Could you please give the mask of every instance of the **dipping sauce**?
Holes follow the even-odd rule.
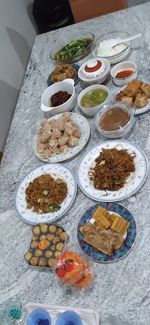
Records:
[[[53,107],[61,105],[67,101],[71,96],[71,94],[70,94],[66,91],[60,91],[56,93],[51,96],[50,101],[50,108],[51,106]]]
[[[81,104],[83,107],[92,108],[93,108],[99,105],[105,101],[108,96],[108,94],[106,90],[102,89],[95,89],[93,90],[92,90],[88,92],[83,96],[81,100]]]
[[[129,119],[129,114],[125,111],[122,109],[118,107],[111,109],[106,112],[101,118],[99,124],[101,129],[102,129],[105,131],[113,131],[117,130],[121,127],[125,126],[128,123]]]
[[[123,70],[118,72],[115,77],[120,79],[129,77],[131,75],[134,73],[135,73],[135,71],[130,69],[126,70]]]

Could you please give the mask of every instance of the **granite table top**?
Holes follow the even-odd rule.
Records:
[[[17,296],[21,298],[23,304],[30,302],[35,302],[92,308],[98,310],[103,320],[111,314],[137,325],[141,324],[149,325],[150,319],[149,313],[150,301],[150,172],[144,185],[139,192],[121,203],[131,211],[136,221],[138,231],[136,244],[130,254],[124,259],[116,263],[107,265],[93,263],[95,277],[93,287],[89,290],[74,292],[68,290],[64,291],[59,285],[51,272],[45,272],[28,268],[24,259],[24,254],[27,250],[31,234],[31,226],[23,223],[17,214],[14,204],[14,193],[22,178],[32,169],[42,164],[34,155],[32,147],[32,140],[36,125],[43,117],[40,107],[40,97],[43,91],[47,87],[46,82],[48,75],[53,68],[53,64],[49,57],[50,51],[56,41],[59,42],[75,31],[89,31],[93,32],[96,38],[105,32],[119,30],[126,31],[132,35],[142,32],[142,37],[140,41],[132,43],[132,51],[129,58],[137,64],[138,70],[138,77],[150,83],[150,2],[141,5],[90,20],[58,30],[37,36],[35,40],[24,78],[7,142],[0,170],[0,254],[1,258],[0,269],[0,303],[12,297]],[[83,211],[94,204],[78,189],[78,193],[75,202],[67,214],[60,220],[60,224],[68,230],[73,241],[77,243],[76,232],[78,223]],[[139,145],[144,151],[150,161],[150,111],[137,117],[134,130],[127,139],[132,142]],[[92,118],[89,122],[91,126],[91,137],[90,141],[84,150],[84,153],[94,145],[102,141],[95,131]],[[75,171],[77,164],[83,153],[65,164]],[[114,91],[115,87],[110,80],[107,84],[110,89]],[[81,90],[79,82],[76,87],[78,94]]]

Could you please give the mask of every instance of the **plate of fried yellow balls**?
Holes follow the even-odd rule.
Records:
[[[39,267],[50,268],[52,267],[55,260],[63,251],[65,247],[65,245],[68,240],[68,235],[67,233],[62,226],[53,224],[39,224],[41,225],[37,225],[32,228],[32,236],[28,252],[24,255],[26,261],[29,265]]]

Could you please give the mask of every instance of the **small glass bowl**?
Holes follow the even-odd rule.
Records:
[[[67,37],[67,41],[64,41],[57,43],[56,44],[53,48],[50,54],[50,58],[57,63],[73,63],[78,61],[88,55],[91,51],[93,45],[94,39],[94,34],[90,32],[81,33],[81,34],[74,32],[73,35],[71,35]],[[91,41],[87,47],[82,50],[81,50],[73,56],[67,58],[61,59],[55,59],[55,56],[57,52],[61,50],[61,49],[72,41],[81,40],[86,38],[86,39],[90,39]]]
[[[119,38],[120,40],[123,39],[130,37],[130,35],[126,32],[118,31],[115,31],[107,33],[104,34],[98,39],[96,41],[95,47],[93,51],[93,55],[98,56],[96,57],[103,58],[109,60],[110,64],[115,64],[120,62],[125,59],[128,55],[130,51],[130,43],[131,42],[127,43],[127,47],[124,49],[119,53],[115,55],[109,56],[102,56],[98,55],[97,50],[98,47],[101,42],[106,40],[115,39]]]
[[[94,120],[96,130],[97,130],[100,135],[106,138],[112,139],[124,137],[131,129],[134,124],[134,112],[133,108],[130,108],[120,102],[115,103],[117,104],[108,104],[103,106],[97,113]],[[112,131],[107,131],[102,129],[99,124],[102,117],[105,113],[111,109],[118,108],[118,107],[129,114],[129,120],[126,125],[123,126],[116,130]]]

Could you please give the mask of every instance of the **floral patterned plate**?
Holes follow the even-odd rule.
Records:
[[[100,204],[96,204],[87,210],[82,216],[78,225],[77,236],[80,246],[84,252],[90,256],[95,262],[106,263],[110,263],[115,262],[125,257],[131,250],[132,249],[135,242],[137,232],[136,228],[136,224],[134,219],[131,213],[124,207],[123,206],[116,203],[108,203],[104,202],[106,203],[101,203],[102,206],[109,211],[115,212],[117,214],[121,216],[125,219],[130,222],[129,229],[128,227],[126,238],[120,250],[116,251],[114,251],[112,255],[108,256],[95,249],[95,248],[83,241],[83,235],[78,228],[91,220],[93,214],[99,205]]]
[[[88,141],[90,136],[90,126],[86,118],[83,116],[77,113],[70,113],[71,117],[72,120],[77,124],[80,129],[81,135],[78,145],[72,148],[69,148],[67,153],[60,153],[51,157],[47,158],[49,159],[44,159],[37,149],[37,133],[35,136],[33,142],[33,148],[34,152],[38,159],[45,162],[55,163],[62,162],[66,160],[70,159],[79,153],[84,147]],[[53,117],[48,120],[54,119],[57,119],[61,117],[61,114],[58,114]]]
[[[66,213],[73,203],[75,199],[77,190],[77,186],[75,178],[72,172],[65,166],[58,164],[47,164],[39,167],[33,170],[27,175],[25,177],[22,181],[17,190],[15,198],[16,209],[21,219],[25,222],[29,224],[51,223],[55,221],[61,217]],[[63,179],[67,184],[68,188],[68,192],[67,196],[63,202],[62,202],[60,210],[56,212],[54,212],[42,214],[34,212],[30,209],[27,208],[27,204],[25,196],[25,191],[30,181],[31,182],[32,181],[37,177],[44,174],[49,174],[57,178],[59,177]]]
[[[78,184],[81,189],[85,195],[96,201],[107,202],[112,202],[119,201],[123,200],[132,195],[139,190],[145,181],[147,176],[148,170],[148,162],[146,156],[142,150],[136,145],[124,140],[109,140],[111,141],[106,141],[98,145],[93,148],[88,152],[86,154],[82,159],[79,165],[77,176]],[[98,190],[94,187],[93,183],[90,179],[88,174],[91,166],[93,166],[95,160],[99,155],[102,149],[103,148],[108,149],[115,148],[120,149],[127,149],[130,154],[133,153],[135,154],[134,162],[135,164],[135,172],[131,173],[127,180],[126,184],[120,189],[116,191],[110,191]]]

